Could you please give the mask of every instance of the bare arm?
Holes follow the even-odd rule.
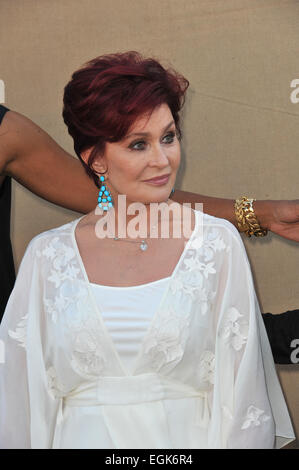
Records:
[[[0,173],[9,175],[31,191],[44,199],[64,207],[80,212],[87,213],[96,207],[98,191],[92,180],[87,176],[80,162],[65,151],[45,132],[28,118],[14,111],[10,111],[5,114],[0,127]]]
[[[204,212],[219,218],[224,218],[228,220],[235,225],[236,222],[234,212],[234,201],[230,199],[217,198],[179,190],[175,190],[175,192],[171,195],[171,199],[182,204],[182,203],[186,202],[191,203],[193,208],[195,208],[195,203],[202,203]]]
[[[292,200],[288,201],[280,200],[262,200],[254,202],[254,210],[261,226],[283,237],[294,241],[299,242],[299,200]],[[203,203],[203,211],[214,216],[227,219],[237,227],[234,211],[234,200],[211,197],[189,192],[176,190],[170,198],[180,203],[188,202],[193,204],[197,203]]]

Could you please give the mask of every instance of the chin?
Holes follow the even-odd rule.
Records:
[[[152,195],[149,199],[148,197],[148,202],[151,203],[155,203],[166,202],[169,198],[169,197],[171,190],[168,192],[161,192],[160,194]]]
[[[172,189],[173,185],[166,184],[168,185],[155,186],[144,188],[139,188],[139,191],[135,191],[132,195],[127,193],[126,198],[128,202],[139,202],[144,204],[164,202],[168,200]]]

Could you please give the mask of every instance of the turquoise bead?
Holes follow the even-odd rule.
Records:
[[[103,210],[106,211],[113,207],[113,203],[110,191],[109,190],[103,183],[102,185],[99,190],[98,202],[98,206]],[[105,178],[102,174],[99,178],[99,179],[102,183],[105,181]]]

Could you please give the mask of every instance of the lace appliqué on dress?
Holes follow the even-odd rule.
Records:
[[[172,281],[170,287],[171,291],[175,294],[181,293],[181,295],[187,296],[192,300],[196,300],[200,307],[201,314],[206,315],[215,299],[216,293],[212,288],[210,280],[216,273],[215,264],[215,257],[217,252],[224,250],[226,246],[222,238],[218,229],[207,230],[203,237],[199,235],[193,239],[177,274]]]
[[[247,341],[248,331],[248,323],[239,312],[235,307],[230,307],[226,313],[224,321],[224,325],[220,328],[219,332],[219,336],[229,343],[235,351],[239,351]]]
[[[201,355],[199,363],[199,369],[198,378],[200,382],[207,382],[213,385],[214,383],[215,361],[215,355],[213,352],[206,350]]]
[[[92,318],[84,320],[78,325],[76,327],[72,326],[71,331],[71,346],[72,350],[71,363],[72,368],[80,375],[88,379],[93,379],[101,375],[106,364],[105,351],[103,346],[103,337],[100,333],[99,327]]]
[[[51,273],[47,279],[55,284],[55,288],[59,287],[63,281],[68,280],[75,280],[80,270],[77,265],[76,256],[75,252],[73,248],[63,243],[59,237],[55,237],[50,240],[46,247],[42,250],[37,250],[37,257],[45,256],[51,264]]]
[[[70,233],[63,233],[46,240],[46,245],[36,255],[46,257],[46,264],[44,296],[43,302],[45,310],[52,322],[59,329],[63,328],[65,332],[65,338],[69,341],[70,353],[70,365],[77,374],[87,379],[93,379],[102,374],[106,362],[105,355],[105,349],[101,324],[95,313],[85,281],[79,265],[75,250],[69,244]],[[49,369],[51,375],[53,370]],[[65,234],[65,244],[63,239]]]
[[[186,342],[190,333],[190,326],[192,311],[192,303],[196,299],[196,307],[200,306],[200,314],[205,315],[210,309],[216,294],[212,287],[211,277],[213,278],[216,273],[214,257],[217,251],[224,250],[226,246],[218,229],[208,230],[203,237],[199,236],[195,236],[191,242],[178,267],[177,271],[171,280],[169,286],[170,292],[167,297],[169,299],[167,306],[163,305],[157,316],[153,325],[146,336],[144,343],[144,354],[149,356],[152,366],[156,369],[160,370],[164,365],[168,364],[174,366],[180,361],[183,356]]]
[[[250,427],[254,427],[259,426],[264,423],[270,420],[270,416],[266,415],[264,411],[252,405],[247,409],[246,417],[244,422],[241,428],[242,430],[246,429]]]
[[[22,317],[19,323],[18,323],[15,331],[9,330],[8,333],[11,338],[14,339],[19,342],[19,346],[20,346],[26,349],[27,341],[27,326],[28,314],[26,314],[26,315]]]
[[[50,366],[46,371],[47,378],[48,382],[48,390],[53,399],[62,397],[66,395],[66,387],[61,383],[57,377],[56,369],[52,366]]]
[[[188,319],[175,312],[173,309],[169,308],[169,310],[160,311],[158,321],[151,328],[148,333],[144,342],[144,353],[150,356],[152,365],[155,370],[159,370],[165,364],[180,360],[184,351],[183,346],[186,334],[186,329],[189,325]]]

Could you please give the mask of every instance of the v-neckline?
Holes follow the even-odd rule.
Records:
[[[187,242],[186,243],[177,263],[170,276],[167,277],[169,280],[163,294],[160,302],[154,314],[151,319],[145,334],[142,339],[131,373],[128,372],[123,364],[119,354],[114,343],[111,335],[105,323],[103,314],[97,302],[93,291],[92,284],[89,280],[78,246],[75,233],[77,225],[85,215],[82,216],[72,222],[71,233],[72,244],[76,254],[78,262],[81,268],[87,288],[89,296],[93,305],[94,310],[101,324],[102,331],[107,341],[119,367],[124,376],[134,376],[144,350],[144,342],[156,321],[158,315],[169,292],[170,286],[182,261],[183,258],[191,243],[193,238],[197,231],[198,222],[199,218],[196,210],[194,210],[195,220],[194,228]],[[128,286],[132,288],[136,286]]]

